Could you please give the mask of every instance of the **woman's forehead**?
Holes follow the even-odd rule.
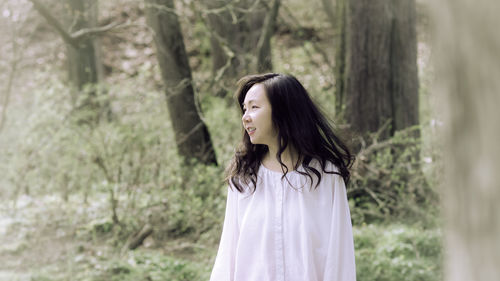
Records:
[[[253,102],[261,101],[265,99],[265,90],[262,84],[255,84],[249,89],[245,97],[244,101],[242,105],[249,104],[251,104]]]

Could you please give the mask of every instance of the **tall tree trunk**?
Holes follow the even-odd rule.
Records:
[[[78,41],[76,46],[71,44],[67,44],[68,52],[68,59],[69,75],[71,80],[79,90],[83,89],[86,85],[92,85],[98,83],[97,60],[96,53],[93,39],[90,36]],[[71,16],[72,30],[68,31],[72,33],[79,30],[87,28],[92,28],[96,26],[96,17],[93,13],[95,10],[96,1],[74,0],[68,0]]]
[[[276,23],[278,15],[280,4],[280,0],[273,0],[269,11],[266,16],[262,29],[261,35],[257,44],[257,71],[261,73],[264,72],[268,72],[272,71],[271,39],[275,31]]]
[[[188,162],[192,157],[203,163],[210,164],[217,164],[214,150],[208,130],[200,117],[195,104],[194,90],[192,84],[192,77],[190,68],[177,15],[175,11],[173,0],[146,0],[147,10],[147,20],[154,32],[154,39],[157,51],[157,57],[165,87],[165,91],[170,118],[172,122],[179,154]]]
[[[67,48],[67,63],[70,79],[77,90],[73,97],[75,102],[82,93],[86,97],[80,102],[74,104],[82,109],[83,114],[79,120],[91,124],[99,122],[101,116],[109,120],[111,119],[111,109],[109,101],[100,102],[97,96],[101,94],[97,88],[99,82],[102,74],[102,66],[99,56],[97,39],[92,36],[84,36],[73,44],[66,44]],[[97,26],[98,0],[68,0],[71,17],[71,29],[69,33],[77,32],[86,29],[91,29]]]
[[[238,1],[228,0],[204,0],[205,7],[215,12],[209,13],[207,19],[208,27],[211,31],[211,43],[213,74],[217,79],[222,79],[221,84],[220,95],[225,96],[229,90],[226,90],[234,87],[234,80],[246,74],[258,71],[270,71],[272,67],[271,60],[271,55],[270,40],[274,32],[274,28],[279,7],[280,1],[272,1],[270,8],[261,0],[242,0]],[[262,20],[267,18],[270,20]]]
[[[340,119],[344,119],[345,104],[346,86],[347,81],[346,74],[347,46],[347,28],[346,24],[347,20],[347,8],[348,0],[338,0],[336,7],[338,33],[339,35],[338,39],[335,43],[336,47],[335,52],[335,115]],[[326,0],[322,0],[325,2]]]
[[[241,20],[242,15],[238,12],[232,13],[222,8],[226,6],[230,0],[225,0],[221,1],[215,0],[205,0],[204,2],[207,8],[216,10],[219,12],[207,14],[208,27],[211,31],[210,41],[211,45],[212,67],[213,75],[222,70],[226,76],[233,78],[237,77],[237,70],[240,65],[240,58],[236,57],[239,52],[239,44],[242,40],[240,30],[244,29],[244,24]]]
[[[437,110],[444,113],[445,134],[444,147],[446,178],[442,193],[445,227],[445,281],[468,281],[472,280],[495,281],[500,278],[500,156],[500,113],[500,65],[499,61],[500,49],[500,38],[499,33],[500,19],[497,14],[500,9],[500,2],[481,0],[474,1],[458,0],[433,1],[430,11],[434,11],[435,33],[434,45],[436,65],[436,80],[434,90],[441,98]]]
[[[251,66],[256,63],[253,59],[252,53],[257,45],[260,37],[264,21],[267,14],[265,8],[260,0],[242,0],[238,1],[228,0],[205,0],[206,6],[210,9],[218,9],[219,11],[215,13],[210,13],[208,17],[208,24],[212,31],[211,41],[213,53],[213,69],[215,73],[227,63],[228,57],[227,51],[224,51],[224,45],[230,49],[235,55],[230,62],[230,67],[226,73],[229,76],[239,77],[243,73],[247,73],[253,70]]]
[[[340,88],[345,82],[346,118],[354,130],[361,134],[377,131],[386,121],[391,119],[389,129],[382,133],[382,138],[391,136],[396,131],[418,124],[418,77],[416,53],[416,21],[415,0],[347,0],[346,43],[346,63],[344,80],[339,83]]]
[[[100,104],[96,98],[97,93],[96,88],[99,81],[99,70],[102,69],[101,63],[97,52],[96,41],[93,35],[100,35],[114,26],[108,26],[96,28],[97,22],[98,0],[65,0],[66,5],[64,6],[67,10],[65,23],[60,22],[52,12],[38,0],[28,0],[33,3],[35,8],[61,36],[66,44],[68,76],[70,81],[76,89],[73,93],[73,101],[78,110],[84,116],[79,116],[79,120],[86,123],[96,123],[99,119],[99,115],[105,114],[109,120],[111,114],[111,110],[108,102]],[[80,100],[81,94],[85,94],[85,98]],[[80,99],[78,104],[75,102]]]

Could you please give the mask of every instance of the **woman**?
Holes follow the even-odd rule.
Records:
[[[349,179],[349,171],[353,158],[348,149],[334,133],[328,121],[311,99],[308,93],[297,79],[290,75],[270,74],[244,76],[238,83],[237,98],[243,115],[242,120],[244,131],[243,140],[227,170],[228,193],[223,230],[210,281],[351,281],[356,279],[352,229],[345,185]]]

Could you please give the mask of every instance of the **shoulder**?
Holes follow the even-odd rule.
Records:
[[[244,194],[251,193],[253,189],[251,187],[252,183],[250,178],[249,177],[245,183],[245,180],[240,177],[235,176],[231,178],[227,181],[229,182],[228,189],[229,187],[231,193],[238,194]],[[240,187],[239,191],[235,184],[236,184]]]
[[[320,159],[314,158],[313,158],[309,164],[309,166],[314,168],[318,170],[321,173],[338,173],[339,171],[338,167],[331,161],[329,160],[324,160],[323,164],[322,161]]]

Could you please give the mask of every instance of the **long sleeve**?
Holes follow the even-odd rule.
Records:
[[[326,259],[324,276],[322,280],[327,281],[356,281],[356,273],[352,227],[350,214],[345,185],[343,179],[338,175],[334,175],[333,211],[329,237],[327,257]]]
[[[213,269],[211,274],[210,281],[234,281],[236,247],[239,235],[239,231],[237,219],[237,209],[238,191],[234,188],[232,189],[228,187],[227,199],[224,222],[218,251]]]

